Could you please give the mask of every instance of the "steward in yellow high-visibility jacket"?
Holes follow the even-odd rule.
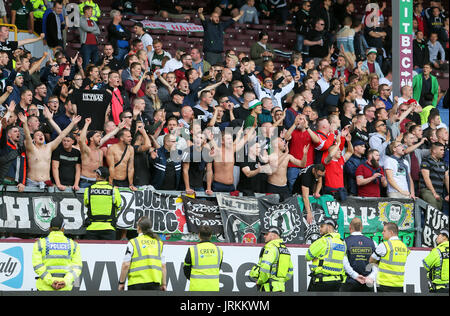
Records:
[[[266,231],[263,231],[264,237],[266,244],[261,251],[258,264],[254,266],[250,272],[250,278],[256,281],[257,290],[264,292],[285,292],[285,283],[291,279],[293,275],[293,266],[290,254],[281,237],[282,233],[280,228],[273,226]]]
[[[449,236],[449,232],[447,229],[443,229],[437,237],[436,244],[437,242],[437,247],[434,248],[423,261],[423,267],[427,270],[428,274],[428,278],[430,283],[430,293],[449,293],[449,242],[448,238]]]
[[[398,226],[394,223],[389,222],[384,224],[382,235],[383,235],[384,242],[379,244],[370,258],[368,263],[378,264],[378,272],[377,276],[378,292],[403,292],[405,267],[408,254],[409,256],[410,251],[404,243],[398,238]]]
[[[74,241],[64,235],[63,221],[63,217],[54,217],[51,222],[49,235],[45,238],[41,238],[34,244],[32,256],[32,263],[34,270],[38,276],[36,284],[37,290],[42,291],[68,291],[72,290],[75,281],[80,277],[82,269],[82,263],[80,249],[79,245]]]
[[[166,290],[166,265],[162,256],[163,244],[157,235],[151,230],[152,224],[150,219],[144,216],[140,218],[137,224],[137,231],[139,235],[128,243],[122,268],[119,280],[119,291],[124,290],[125,282],[128,277],[128,290]]]
[[[330,292],[339,291],[341,285],[344,279],[345,272],[343,264],[344,258],[346,255],[346,244],[340,237],[339,233],[335,233],[336,224],[332,218],[325,218],[323,222],[320,225],[320,234],[323,236],[310,245],[306,255],[306,261],[312,261],[311,275],[311,280],[308,289],[311,292]]]
[[[223,252],[221,248],[210,242],[212,235],[212,229],[208,226],[201,226],[199,229],[199,233],[200,243],[190,247],[186,255],[184,263],[184,274],[190,281],[189,291],[220,291],[220,284],[219,279],[220,269],[223,259]]]

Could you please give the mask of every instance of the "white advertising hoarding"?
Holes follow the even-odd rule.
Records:
[[[126,248],[126,242],[104,243],[85,243],[81,241],[80,246],[83,263],[83,270],[78,291],[105,291],[116,290],[122,262]],[[35,291],[35,274],[31,265],[33,242],[0,242],[0,291]],[[224,255],[220,278],[222,293],[239,292],[249,294],[256,291],[254,283],[249,280],[248,275],[253,265],[257,262],[260,250],[263,245],[254,246],[222,244]],[[163,254],[166,262],[168,290],[178,294],[188,290],[189,284],[183,273],[183,262],[190,244],[184,243],[165,243]],[[406,277],[405,288],[407,292],[420,293],[426,291],[427,287],[425,271],[422,266],[422,260],[429,253],[429,249],[422,249],[414,248],[411,252],[406,265]],[[289,246],[294,267],[294,277],[286,286],[288,292],[305,292],[309,281],[309,264],[306,263],[305,258],[307,247],[299,246]]]

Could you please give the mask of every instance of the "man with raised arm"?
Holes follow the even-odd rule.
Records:
[[[134,173],[134,149],[131,145],[132,137],[131,133],[128,129],[124,128],[117,133],[118,143],[113,145],[108,149],[106,157],[110,174],[110,184],[120,187],[128,187],[135,192],[138,189],[133,185]]]
[[[44,134],[41,130],[37,130],[34,134],[32,139],[27,122],[27,118],[23,113],[19,113],[18,116],[20,120],[23,124],[23,128],[25,133],[25,144],[28,166],[26,186],[31,186],[44,188],[45,186],[51,183],[50,177],[51,157],[52,153],[59,145],[63,139],[73,128],[81,120],[81,116],[74,117],[72,121],[59,135],[56,139],[46,144]]]
[[[84,188],[88,187],[96,182],[96,171],[101,166],[103,166],[103,152],[100,147],[109,139],[115,135],[125,124],[125,119],[111,132],[102,138],[100,132],[96,131],[87,131],[92,120],[91,118],[86,118],[85,123],[80,135],[80,147],[82,164],[81,165],[81,177],[79,187]]]
[[[199,17],[204,29],[204,33],[203,50],[205,54],[205,59],[212,65],[223,62],[222,54],[224,50],[224,31],[233,24],[238,21],[245,14],[241,11],[239,15],[229,20],[224,22],[220,22],[220,16],[217,12],[213,12],[209,20],[207,20],[203,14],[203,8],[199,8],[198,11]]]
[[[271,168],[271,173],[268,177],[266,189],[268,193],[280,194],[280,201],[284,200],[290,196],[290,191],[287,185],[287,169],[289,162],[303,169],[306,166],[307,154],[310,146],[309,145],[304,146],[303,151],[302,160],[296,159],[293,155],[289,154],[289,151],[286,142],[283,138],[279,137],[277,139],[277,143],[274,147],[274,151],[269,157],[269,164]]]

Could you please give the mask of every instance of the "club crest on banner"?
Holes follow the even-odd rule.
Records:
[[[227,220],[227,224],[231,229],[234,235],[234,242],[245,243],[257,243],[258,237],[260,230],[260,221],[258,220],[254,222],[249,224],[239,217],[234,215],[230,215]]]
[[[56,216],[56,203],[54,202],[52,197],[40,196],[42,197],[32,197],[33,203],[34,217],[36,225],[40,227],[43,230],[49,230],[51,220]]]
[[[282,231],[282,239],[287,242],[291,241],[296,238],[300,231],[301,227],[300,228],[301,221],[300,216],[297,211],[293,204],[279,204],[268,208],[264,215],[264,227],[268,228],[272,226],[280,227]]]
[[[382,225],[383,222],[391,222],[396,223],[400,230],[410,229],[413,222],[413,215],[414,203],[403,203],[395,201],[393,202],[379,202],[378,206],[380,213],[379,219]]]

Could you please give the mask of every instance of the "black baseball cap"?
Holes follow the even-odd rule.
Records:
[[[325,224],[330,225],[335,229],[336,227],[336,223],[333,218],[329,217],[323,217],[325,218],[321,221],[320,225],[321,225]]]
[[[283,235],[282,234],[282,232],[281,228],[280,228],[276,226],[271,226],[267,229],[263,228],[261,232],[263,234],[269,233],[271,232],[275,233],[279,236]]]
[[[64,226],[64,218],[61,216],[55,216],[51,221],[50,226],[51,228],[55,228],[60,229]]]
[[[99,168],[95,170],[96,174],[98,174],[101,178],[106,179],[108,179],[110,175],[108,168],[107,168],[103,166],[99,167]]]
[[[137,22],[133,25],[139,27],[144,28],[143,24],[141,22]]]

